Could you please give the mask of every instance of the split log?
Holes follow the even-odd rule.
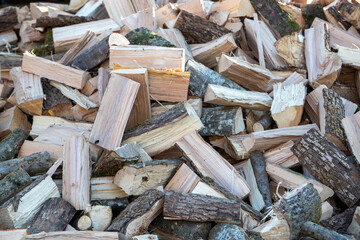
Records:
[[[120,235],[116,232],[113,233],[111,232],[87,231],[57,231],[59,232],[54,232],[46,233],[44,232],[36,234],[27,235],[24,240],[45,240],[66,239],[74,239],[91,240],[95,239],[110,240],[118,240]]]
[[[90,186],[91,166],[89,154],[89,144],[83,135],[75,135],[66,143],[64,147],[63,162],[63,182],[62,195],[63,199],[67,200],[77,210],[83,210],[87,207],[85,206],[90,203]]]
[[[207,222],[211,221],[233,223],[242,225],[245,228],[251,229],[257,225],[259,220],[253,215],[243,209],[241,203],[235,200],[231,200],[195,194],[176,193],[172,191],[165,191],[164,214],[164,219],[183,220],[194,222]]]
[[[320,221],[326,220],[330,218],[331,218],[332,214],[333,216],[334,209],[328,201],[326,201],[322,203],[322,213]]]
[[[330,47],[330,40],[328,36],[328,28],[326,25],[322,25],[316,27],[305,30],[306,37],[305,42],[305,52],[306,62],[309,78],[309,84],[314,87],[316,87],[320,84],[325,84],[329,89],[338,77],[340,73],[341,67],[341,60],[336,54],[331,52]],[[316,51],[313,50],[315,46]]]
[[[249,62],[232,57],[227,56],[223,54],[220,58],[218,66],[218,72],[223,75],[234,81],[242,86],[246,86],[246,89],[254,91],[258,91],[267,92],[272,90],[272,85],[277,82],[282,82],[285,78],[274,74],[269,70],[258,65],[249,63]]]
[[[1,24],[0,31],[1,32],[12,29],[14,26],[18,24],[18,19],[17,8],[15,7],[5,7],[7,8],[2,8],[0,11],[0,20]]]
[[[35,20],[31,20],[27,21],[23,21],[20,28],[19,35],[21,39],[21,43],[27,43],[44,41],[46,38],[46,34],[33,27],[33,24],[37,21]],[[51,46],[48,47],[52,48]]]
[[[323,227],[312,222],[308,221],[302,225],[301,230],[303,232],[307,235],[316,239],[338,240],[351,240],[351,238],[349,238],[334,231],[329,230]]]
[[[132,3],[132,1],[126,0],[119,1],[109,0],[105,0],[103,3],[110,18],[114,20],[119,26],[123,26],[122,20],[126,17],[136,12]]]
[[[1,32],[0,33],[0,46],[3,46],[7,44],[8,43],[13,44],[17,43],[18,39],[17,35],[16,35],[15,31],[11,30],[7,30],[9,31]]]
[[[298,32],[301,28],[294,20],[290,18],[289,14],[279,7],[279,3],[275,0],[263,2],[259,0],[250,0],[250,1],[255,9],[261,16],[274,33],[276,38],[278,39],[293,32]]]
[[[3,239],[21,240],[24,240],[25,238],[29,233],[27,229],[14,229],[12,230],[0,230],[0,238]]]
[[[92,78],[87,81],[84,87],[80,92],[84,94],[89,97],[90,96],[94,94],[98,89],[98,76]]]
[[[107,231],[117,231],[123,234],[128,238],[142,233],[146,231],[151,222],[155,219],[160,212],[163,204],[163,192],[156,190],[152,189],[147,191],[132,202],[113,220],[111,224],[107,229]]]
[[[226,87],[210,84],[209,83],[204,96],[204,102],[221,105],[228,106],[239,106],[250,109],[259,110],[269,110],[272,104],[272,99],[267,93],[251,91],[233,89]]]
[[[0,229],[22,228],[27,227],[34,216],[38,211],[43,203],[48,199],[54,197],[60,197],[59,192],[56,185],[53,181],[50,176],[43,175],[35,180],[12,198],[3,203],[0,209],[0,213],[2,217],[0,219]]]
[[[143,27],[147,28],[153,31],[155,31],[157,27],[157,23],[155,17],[154,19],[155,11],[155,7],[150,7],[150,8],[137,12],[129,16],[122,20],[125,25],[126,28],[130,30],[134,30],[138,28]]]
[[[100,199],[100,204],[104,204],[101,200],[114,200],[123,198],[127,197],[127,194],[121,189],[116,185],[113,182],[114,177],[99,177],[95,178],[91,178],[91,200],[93,201],[97,200],[98,202]]]
[[[250,191],[248,186],[246,182],[229,162],[227,161],[217,152],[199,136],[196,132],[192,132],[181,139],[177,142],[177,146],[182,150],[187,158],[195,168],[199,172],[202,177],[206,177],[210,178],[231,193],[240,198],[243,198],[248,195]]]
[[[304,17],[305,23],[305,29],[306,29],[310,28],[312,23],[316,17],[321,19],[326,20],[325,14],[323,9],[323,5],[320,3],[313,3],[311,4],[307,4],[303,6],[302,5],[301,11],[303,19]]]
[[[352,234],[356,236],[358,236],[360,232],[360,207],[357,207],[355,211],[354,215],[349,227],[348,226],[347,232]]]
[[[352,24],[357,30],[360,30],[360,7],[356,4],[351,3],[346,1],[339,1],[336,7],[338,7],[337,8],[348,22]]]
[[[360,141],[358,134],[356,134],[357,132],[360,128],[360,112],[342,119],[341,122],[342,122],[342,126],[344,129],[349,147],[352,153],[355,157],[359,164],[360,162],[360,151],[359,147]]]
[[[51,28],[67,26],[77,24],[94,21],[97,19],[93,17],[86,17],[72,16],[64,15],[60,15],[56,17],[42,16],[41,17],[36,19],[36,22],[35,27],[53,27]]]
[[[23,59],[22,66],[22,70],[26,72],[32,73],[36,75],[44,77],[67,85],[78,89],[82,89],[89,78],[90,80],[90,74],[84,71],[79,70],[48,60],[38,57],[32,55],[28,53],[25,53]]]
[[[273,123],[273,119],[271,117],[270,112],[268,112],[264,114],[259,120],[254,123],[252,127],[254,132],[262,131],[271,129],[271,127]]]
[[[273,86],[274,90],[273,92],[274,96],[274,99],[272,103],[271,110],[271,114],[276,123],[279,128],[296,126],[300,123],[303,111],[303,107],[305,102],[306,92],[306,88],[303,83],[294,84],[283,86],[282,83],[278,83]]]
[[[190,0],[192,1],[187,1],[179,4],[177,7],[177,9],[181,11],[185,11],[197,16],[204,18],[206,18],[205,13],[203,7],[203,1],[201,0]]]
[[[192,59],[193,57],[192,53],[183,35],[180,30],[176,29],[166,29],[160,28],[157,30],[157,34],[170,42],[174,45],[179,48],[183,48],[185,49],[185,53],[188,59]],[[156,14],[158,14],[159,10],[163,8],[160,8],[156,10]],[[176,15],[174,13],[173,19],[177,18],[176,17]],[[159,24],[159,20],[157,25],[162,26],[162,24]]]
[[[322,98],[320,98],[319,107],[319,114],[320,130],[322,134],[332,142],[339,148],[344,151],[348,150],[345,145],[345,134],[343,129],[341,125],[341,121],[345,118],[345,111],[344,106],[340,97],[335,91],[325,88],[323,90]]]
[[[250,159],[252,167],[253,168],[256,181],[258,188],[263,198],[264,202],[266,208],[271,206],[272,204],[270,189],[269,185],[268,176],[265,169],[266,168],[266,164],[263,155],[260,151],[255,151],[250,154]]]
[[[0,181],[0,204],[7,200],[20,190],[31,182],[31,179],[29,174],[24,170],[20,168],[19,169],[9,174],[2,179]]]
[[[2,119],[1,123],[0,124],[0,140],[4,139],[6,137],[13,131],[18,128],[28,133],[30,131],[31,125],[28,120],[27,115],[22,112],[17,106],[14,106],[0,113],[0,119]],[[19,139],[20,142],[18,144],[22,143],[26,137],[24,136]],[[18,149],[19,148],[15,148],[14,150]],[[24,134],[23,132],[20,136]]]
[[[209,234],[209,240],[218,240],[225,239],[242,240],[246,240],[249,238],[248,237],[245,231],[240,227],[238,225],[226,223],[217,223],[211,230]]]
[[[111,150],[113,150],[120,146],[125,128],[134,102],[139,88],[140,84],[127,78],[113,74],[110,79],[104,96],[93,126],[90,136],[89,141],[102,147]]]
[[[87,207],[85,211],[87,216],[91,219],[91,227],[92,231],[105,231],[106,228],[111,224],[112,216],[112,211],[110,206],[106,206],[97,205],[93,206]]]
[[[68,106],[72,108],[72,104],[71,101],[64,96],[59,90],[54,87],[50,85],[50,81],[49,80],[45,78],[41,78],[41,82],[44,95],[43,103],[44,115],[46,114],[44,113],[51,111],[56,112],[56,109]]]
[[[224,26],[228,19],[230,12],[228,11],[223,11],[219,12],[214,12],[210,14],[208,19],[212,22],[213,22],[219,25],[220,26]]]
[[[327,228],[335,231],[342,234],[348,234],[347,230],[350,225],[354,215],[355,209],[355,207],[351,207],[353,208],[349,208],[344,211],[333,216],[329,219],[321,222],[322,225]]]
[[[359,172],[353,164],[347,160],[346,155],[339,150],[334,144],[330,142],[315,129],[312,129],[304,135],[292,148],[292,150],[299,159],[300,163],[308,169],[312,176],[318,179],[329,187],[333,188],[336,194],[346,205],[351,206],[357,202],[360,198],[360,185]]]
[[[114,178],[114,183],[122,189],[129,195],[140,195],[148,190],[152,189],[156,189],[161,186],[164,187],[165,185],[170,179],[174,174],[180,163],[183,163],[178,159],[171,159],[167,160],[156,160],[144,163],[140,162],[135,164],[130,164],[125,166],[117,172]]]
[[[13,159],[19,152],[21,147],[25,140],[28,136],[27,132],[21,129],[15,129],[4,139],[0,142],[0,162],[10,159]]]
[[[92,223],[92,222],[90,217],[86,215],[82,215],[78,220],[76,226],[80,231],[90,230]]]
[[[188,134],[194,131],[201,130],[203,126],[199,118],[193,108],[188,102],[185,101],[178,104],[164,113],[153,118],[139,126],[131,130],[127,131],[124,135],[124,139],[123,144],[134,142],[136,142],[151,156],[157,155],[175,145],[175,143]]]
[[[281,57],[291,66],[299,68],[305,68],[305,58],[304,51],[305,47],[304,42],[304,36],[299,33],[295,32],[294,32],[289,35],[287,35],[276,41],[274,45],[276,49],[278,55]]]
[[[205,43],[221,37],[226,34],[231,33],[231,31],[219,25],[201,17],[192,14],[185,11],[181,11],[176,20],[175,24],[173,28],[179,29],[183,34],[187,40],[188,43]]]
[[[284,167],[289,168],[295,167],[295,166],[299,165],[299,161],[297,157],[295,156],[291,150],[291,148],[294,144],[294,141],[290,140],[285,143],[271,149],[270,149],[264,153],[264,157],[266,162],[277,164]]]
[[[326,16],[326,20],[332,24],[344,30],[348,30],[351,26],[351,24],[345,20],[344,16],[340,13],[336,7],[336,5],[338,1],[335,1],[331,4],[330,4],[323,8],[325,16]]]
[[[358,49],[353,49],[345,47],[339,46],[338,49],[338,56],[341,58],[342,62],[343,65],[352,67],[358,69],[360,69],[360,63],[359,59],[360,55],[360,50]]]
[[[72,219],[76,212],[75,208],[69,203],[61,198],[50,198],[45,201],[42,205],[40,209],[30,224],[28,230],[30,234],[34,234],[42,232],[48,232],[63,231],[69,223],[71,219]]]
[[[194,60],[190,59],[186,65],[186,71],[191,72],[189,86],[189,94],[193,96],[204,97],[208,84],[218,85],[235,89],[240,90],[244,89],[234,82],[205,66],[199,63]]]
[[[51,166],[52,166],[52,162],[50,158],[50,154],[47,152],[41,152],[39,153],[35,153],[31,155],[20,158],[17,158],[1,162],[0,163],[0,178],[1,178],[12,172],[18,170],[16,169],[21,168],[25,170],[28,174],[32,176],[46,173]]]
[[[101,66],[98,70],[98,96],[100,104],[104,95],[110,78],[109,70],[102,67]]]
[[[302,76],[302,75],[296,72],[293,72],[289,77],[285,79],[282,83],[283,86],[287,86],[293,84],[303,83],[306,86],[308,82],[309,81]],[[273,97],[273,91],[268,94],[272,97]]]
[[[271,218],[272,219],[262,224],[254,229],[253,230],[254,233],[258,233],[262,239],[270,239],[285,240],[289,240],[290,238],[290,229],[288,224],[286,220],[282,218],[278,218],[275,214],[275,216]]]
[[[210,136],[215,135],[220,136],[235,135],[245,130],[244,120],[243,122],[242,107],[215,107],[213,108],[203,108],[202,110],[201,121],[204,125],[204,129],[199,132],[201,136]]]
[[[129,41],[131,46],[132,45],[149,45],[154,46],[171,47],[175,47],[174,45],[167,40],[144,27],[140,27],[131,31],[127,34],[125,36]]]

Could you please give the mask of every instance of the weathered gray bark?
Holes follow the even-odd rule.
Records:
[[[360,179],[359,171],[353,163],[349,162],[345,154],[338,149],[335,145],[324,137],[315,129],[310,129],[291,149],[298,158],[301,164],[307,168],[312,176],[319,180],[324,184],[333,189],[338,197],[347,205],[350,207],[356,203],[360,198]]]
[[[255,123],[254,123],[253,127],[254,131],[262,131],[266,130],[271,129],[271,128],[273,121],[273,120],[269,111],[262,116],[260,120]]]
[[[24,187],[31,182],[31,178],[29,174],[24,170],[20,168],[20,169],[17,170],[8,175],[0,181],[0,204],[5,201],[12,197],[15,194]]]
[[[18,24],[18,22],[17,11],[15,7],[8,7],[0,9],[0,32],[12,29],[14,26]]]
[[[334,231],[332,231],[319,225],[312,222],[307,222],[303,224],[301,229],[303,233],[314,238],[318,240],[351,240],[351,238],[346,237]]]
[[[42,207],[31,222],[28,230],[30,234],[34,234],[39,233],[43,231],[46,232],[63,231],[72,219],[76,212],[75,208],[69,203],[61,198],[50,198],[42,204]]]
[[[117,199],[105,200],[96,200],[91,202],[91,205],[95,205],[110,206],[112,210],[113,216],[117,216],[118,215],[128,206],[129,202],[128,198],[115,198]]]
[[[354,4],[347,1],[342,0],[336,5],[337,9],[341,12],[345,19],[349,22],[358,30],[360,30],[360,7],[358,4]]]
[[[41,81],[44,94],[43,107],[44,110],[48,110],[58,105],[63,104],[68,104],[72,102],[66,97],[56,88],[50,85],[50,84],[49,80],[45,78],[41,78]]]
[[[269,183],[268,176],[266,170],[266,163],[264,159],[263,155],[261,151],[255,151],[250,154],[250,159],[253,169],[257,184],[258,188],[260,192],[263,197],[265,203],[265,207],[268,207],[272,205],[272,201]]]
[[[233,224],[223,223],[218,223],[211,229],[208,240],[222,240],[226,239],[237,240],[248,240],[247,234],[245,232],[242,228],[237,225]]]
[[[241,90],[246,90],[229,79],[214,71],[200,63],[192,59],[189,59],[186,65],[186,71],[191,72],[189,86],[188,94],[192,96],[204,97],[208,84],[213,84],[231,88]]]
[[[326,220],[322,221],[321,222],[322,225],[327,228],[335,231],[342,234],[347,234],[347,230],[353,218],[355,212],[355,208],[349,208],[347,209],[341,213],[337,214]]]
[[[37,19],[36,18],[36,22],[35,27],[61,27],[66,26],[83,23],[98,20],[92,17],[69,16],[65,15],[60,15],[56,17],[43,16]]]
[[[331,14],[332,18],[333,16],[335,20],[347,30],[352,26],[350,23],[345,20],[345,19],[338,11],[333,5],[331,8],[330,6],[327,10],[328,13]]]
[[[18,153],[23,143],[27,138],[29,134],[25,131],[21,129],[15,129],[4,139],[0,142],[0,162],[3,161],[14,158]]]
[[[31,176],[42,174],[46,173],[48,169],[52,166],[52,163],[49,152],[41,152],[39,153],[35,153],[28,156],[23,157],[5,161],[4,162],[0,162],[0,178],[1,178],[14,171],[20,168],[24,169]]]

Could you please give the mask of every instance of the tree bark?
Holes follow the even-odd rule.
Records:
[[[12,29],[14,26],[18,24],[18,22],[17,11],[15,7],[8,7],[0,9],[0,32],[1,32]]]
[[[129,40],[129,41],[131,45],[149,45],[154,46],[173,47],[177,47],[171,43],[167,40],[156,34],[148,29],[144,27],[142,27],[133,30],[124,36]]]
[[[39,233],[43,231],[46,232],[63,231],[72,219],[76,212],[75,208],[69,203],[61,198],[50,198],[42,204],[41,208],[30,224],[28,228],[30,234],[34,234]]]
[[[351,240],[351,238],[346,237],[334,231],[329,230],[323,227],[312,222],[307,221],[309,222],[304,223],[301,228],[302,231],[305,235],[310,236],[318,240]]]
[[[327,20],[323,9],[323,5],[321,3],[318,3],[314,4],[308,4],[302,7],[301,9],[302,15],[305,21],[305,28],[310,28],[313,21],[316,17],[321,18],[319,19]]]
[[[50,155],[48,152],[41,152],[39,153],[35,153],[28,156],[23,157],[5,161],[4,162],[0,162],[0,178],[1,178],[12,172],[17,170],[18,168],[22,168],[31,176],[42,174],[46,173],[48,170],[52,165],[52,163]]]
[[[253,130],[256,132],[258,131],[262,131],[271,129],[272,124],[273,122],[273,118],[272,120],[270,112],[266,112],[260,119],[259,121],[255,122],[253,126]]]
[[[218,223],[211,229],[208,240],[221,240],[225,239],[240,240],[247,240],[249,239],[245,231],[237,225],[233,224],[223,223]]]
[[[0,181],[0,204],[5,201],[7,200],[24,187],[31,182],[31,179],[29,174],[24,170],[20,168],[19,169],[11,173],[1,180]]]
[[[355,208],[348,208],[343,212],[333,216],[333,217],[330,218],[321,222],[322,225],[327,228],[335,231],[342,234],[347,234],[347,230],[352,221],[355,210]]]
[[[58,105],[65,104],[63,105],[68,104],[72,102],[60,92],[61,91],[51,85],[49,80],[45,78],[41,78],[41,81],[44,94],[43,107],[44,111],[49,110],[54,107]]]
[[[342,25],[345,29],[346,30],[347,30],[352,26],[349,22],[348,23],[345,19],[338,11],[336,8],[337,7],[332,6],[327,9],[327,13],[331,15],[338,23],[338,24]]]
[[[336,5],[337,9],[341,12],[345,19],[349,22],[358,30],[360,30],[360,7],[358,4],[354,4],[347,1],[341,1]]]
[[[36,19],[36,22],[35,27],[52,27],[50,28],[57,27],[61,27],[66,26],[83,23],[93,21],[97,20],[96,19],[92,17],[87,17],[71,16],[63,15],[59,15],[56,17],[43,16],[41,17]]]
[[[105,200],[96,200],[91,202],[92,205],[99,205],[106,206],[110,206],[112,210],[113,216],[117,216],[118,215],[128,206],[129,202],[128,198],[115,198],[117,199]]]
[[[5,160],[12,159],[18,154],[21,147],[24,142],[28,136],[27,132],[21,129],[15,129],[4,139],[0,142],[0,162]]]
[[[188,43],[205,43],[218,38],[228,33],[231,33],[231,31],[219,25],[201,17],[197,16],[185,11],[181,11],[174,26],[176,28],[180,30],[183,34],[185,38]]]
[[[315,129],[310,129],[291,149],[298,158],[301,164],[307,168],[312,176],[319,180],[324,184],[333,189],[338,197],[348,206],[350,207],[356,203],[360,198],[360,184],[359,171],[355,165],[347,160],[346,155],[342,152],[332,143],[324,137]]]
[[[270,189],[267,172],[266,171],[266,163],[263,156],[262,152],[258,151],[255,151],[250,154],[250,158],[253,169],[257,184],[259,190],[263,198],[265,203],[265,207],[268,207],[272,205],[272,201]]]

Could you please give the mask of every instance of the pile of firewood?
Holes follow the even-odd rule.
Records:
[[[40,2],[21,7],[8,6],[0,9],[0,62],[1,66],[0,103],[0,239],[8,240],[107,239],[212,239],[249,239],[360,239],[360,114],[357,110],[360,103],[360,0],[283,1],[271,0],[177,0],[71,0],[69,5]]]

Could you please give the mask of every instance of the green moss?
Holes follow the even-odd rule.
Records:
[[[291,29],[293,30],[289,30],[288,29],[287,34],[291,34],[292,32],[296,32],[301,30],[301,29],[300,25],[289,16],[286,18],[285,19],[285,20],[290,29]]]
[[[131,45],[149,45],[154,46],[173,47],[177,47],[165,39],[146,28],[142,27],[133,30],[130,32],[125,36],[129,41]]]
[[[33,55],[41,57],[41,56],[45,56],[50,55],[53,51],[53,45],[41,44],[43,45],[40,45],[34,48],[30,51]]]
[[[53,41],[52,28],[48,28],[46,32],[46,36],[45,39],[44,44],[51,45],[53,44]]]

